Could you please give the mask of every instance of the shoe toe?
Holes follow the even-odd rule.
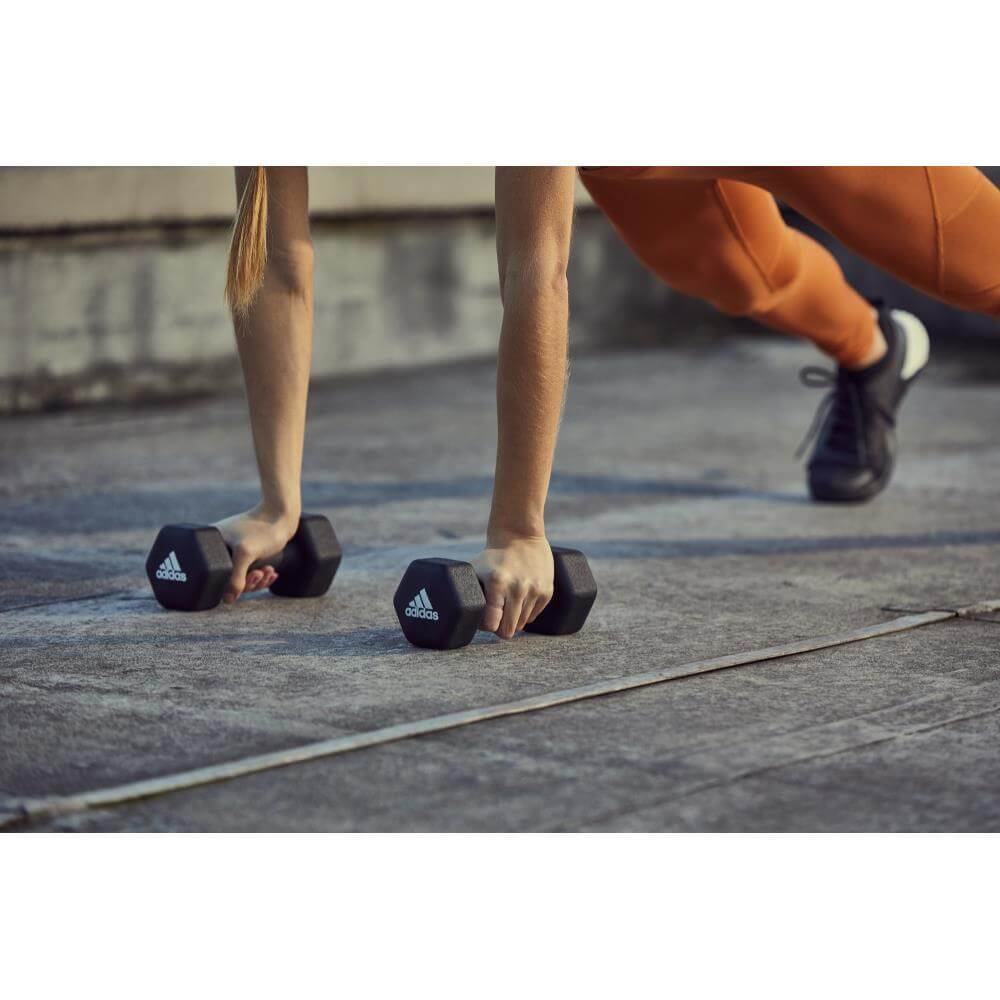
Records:
[[[868,499],[880,491],[881,485],[878,478],[872,469],[865,467],[856,467],[841,465],[816,464],[809,467],[808,474],[808,484],[811,495],[815,500],[848,502]]]

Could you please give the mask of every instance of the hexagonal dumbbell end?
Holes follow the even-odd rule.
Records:
[[[554,591],[552,599],[535,621],[525,627],[525,631],[550,635],[564,635],[577,632],[582,628],[595,601],[597,593],[597,586],[585,555],[578,550],[552,546],[554,562]]]
[[[212,608],[219,603],[232,568],[230,553],[220,532],[211,525],[184,524],[165,525],[159,532],[147,558],[146,572],[156,599],[164,607],[175,610],[197,611]]]
[[[302,514],[296,533],[277,559],[261,561],[274,565],[279,575],[269,590],[275,595],[293,597],[317,597],[327,592],[342,561],[342,548],[330,522],[325,516],[314,514]]]
[[[395,593],[393,604],[404,635],[413,645],[442,650],[459,648],[471,642],[480,623],[485,607],[485,597],[473,567],[470,563],[442,558],[426,558],[413,561],[405,572]]]

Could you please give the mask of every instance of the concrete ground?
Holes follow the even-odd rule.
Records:
[[[798,385],[797,368],[817,360],[809,346],[751,335],[665,349],[577,357],[549,505],[551,536],[588,552],[601,590],[585,631],[561,640],[527,635],[507,644],[483,635],[469,648],[445,654],[409,648],[396,626],[390,599],[404,566],[417,555],[471,556],[480,542],[488,506],[494,435],[492,368],[488,363],[359,378],[313,391],[306,460],[305,507],[330,515],[345,546],[345,563],[326,598],[298,601],[259,596],[200,615],[165,612],[148,595],[144,556],[161,522],[217,519],[254,502],[254,470],[241,398],[141,410],[96,410],[8,420],[0,430],[0,815],[24,798],[87,790],[554,689],[884,621],[898,608],[954,607],[1000,596],[1000,401],[993,354],[939,356],[903,409],[900,468],[888,493],[863,508],[809,504],[795,450],[821,396]],[[986,616],[667,684],[286,768],[121,807],[72,815],[30,828],[69,830],[1000,830],[1000,623]]]

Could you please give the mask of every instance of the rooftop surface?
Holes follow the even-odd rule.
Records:
[[[798,385],[797,369],[818,360],[809,345],[751,336],[664,349],[576,358],[548,512],[551,539],[586,550],[601,591],[585,630],[569,638],[523,636],[509,643],[483,634],[467,649],[444,653],[414,649],[402,639],[390,601],[407,562],[422,555],[472,556],[481,543],[488,505],[495,431],[492,365],[476,364],[346,380],[313,390],[305,463],[305,507],[329,515],[345,547],[344,564],[326,597],[299,601],[257,595],[229,608],[194,614],[166,612],[149,595],[143,561],[160,523],[215,520],[255,502],[255,473],[242,398],[195,401],[159,409],[81,411],[8,420],[0,428],[0,822],[13,820],[26,800],[92,790],[555,690],[885,622],[910,609],[954,608],[1000,597],[1000,390],[978,354],[942,353],[903,406],[900,465],[890,490],[866,507],[808,503],[797,448],[821,396]],[[312,761],[109,808],[85,810],[17,827],[36,830],[693,830],[1000,830],[1000,615],[983,614],[803,655],[763,662]]]

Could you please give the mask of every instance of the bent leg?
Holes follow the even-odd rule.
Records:
[[[761,185],[841,240],[844,244],[911,285],[954,306],[1000,317],[1000,190],[975,167],[790,167],[786,168],[751,168],[734,172],[734,176]]]
[[[848,285],[834,258],[823,247],[784,223],[772,196],[760,188],[739,181],[706,176],[695,179],[671,168],[603,168],[580,170],[583,183],[629,247],[648,268],[676,290],[706,300],[727,314],[749,316],[770,327],[809,339],[843,365],[858,366],[872,349],[874,337],[873,311],[866,301]]]

